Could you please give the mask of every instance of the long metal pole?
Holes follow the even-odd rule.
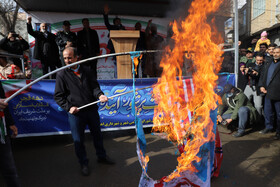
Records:
[[[20,57],[22,69],[23,74],[26,75],[25,70],[24,62],[24,58],[22,57],[21,59]]]
[[[103,55],[97,56],[82,60],[76,62],[62,67],[57,69],[42,76],[36,79],[19,90],[13,94],[8,98],[3,102],[5,102],[7,103],[24,90],[36,83],[45,78],[62,70],[79,64],[98,59],[110,57],[117,56],[129,55],[132,53],[130,52],[123,52],[121,53],[116,53]],[[137,51],[135,52],[144,53],[150,53],[163,52],[160,50],[147,50],[145,51]]]
[[[238,0],[234,0],[235,12],[234,26],[235,40],[234,45],[235,45],[234,49],[235,47],[235,56],[234,60],[235,66],[235,72],[234,70],[235,76],[235,86],[237,86],[238,79],[239,65],[239,48],[238,44],[239,40],[239,31],[238,14]]]
[[[15,97],[20,93],[29,87],[43,79],[64,69],[69,68],[76,65],[90,61],[103,58],[111,57],[116,56],[131,55],[131,52],[121,52],[123,53],[118,53],[102,55],[93,57],[87,59],[81,60],[63,67],[57,69],[42,76],[36,79],[28,84],[22,88],[20,89],[5,100],[6,103],[13,99]],[[164,50],[147,50],[143,51],[135,51],[136,54],[136,52],[141,53],[151,53],[164,52]]]

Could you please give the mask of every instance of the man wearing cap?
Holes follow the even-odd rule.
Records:
[[[59,48],[60,57],[62,65],[65,65],[65,63],[63,59],[63,50],[67,47],[77,47],[77,37],[75,33],[70,31],[70,27],[71,25],[69,21],[65,20],[64,22],[63,20],[63,27],[62,25],[63,31],[59,31],[56,36],[56,42]]]
[[[254,63],[255,61],[255,59],[252,48],[251,47],[247,49],[246,52],[246,56],[241,57],[240,62],[242,62],[246,64],[247,65],[251,63]]]
[[[258,115],[256,110],[243,92],[239,89],[230,84],[226,84],[224,88],[224,94],[222,98],[222,104],[219,105],[218,110],[218,117],[217,115],[218,120],[222,125],[226,126],[231,123],[236,122],[238,122],[238,129],[237,133],[232,136],[236,137],[240,137],[244,135],[245,133],[245,128],[247,124],[248,123],[252,124],[257,121]]]

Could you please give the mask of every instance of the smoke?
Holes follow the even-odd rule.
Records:
[[[190,0],[171,0],[170,3],[170,8],[168,12],[166,12],[166,18],[173,19],[171,20],[176,20],[180,18],[184,19],[188,14],[188,10],[190,6],[192,1]]]

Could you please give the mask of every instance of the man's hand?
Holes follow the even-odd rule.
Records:
[[[252,70],[252,74],[258,76],[258,72],[254,70]]]
[[[230,119],[226,119],[228,125],[229,124],[234,120]]]
[[[221,115],[218,115],[217,118],[220,123],[221,123],[223,119],[222,119]]]
[[[0,99],[0,109],[5,109],[8,105],[9,104],[5,102],[4,103],[5,99]]]
[[[27,19],[27,23],[30,24],[32,20],[32,17],[30,15]]]
[[[12,131],[12,136],[10,137],[15,138],[18,134],[18,130],[16,126],[15,125],[11,125],[10,128]]]
[[[80,111],[79,110],[78,108],[73,106],[73,107],[70,108],[69,113],[71,114],[75,114]]]
[[[9,40],[12,36],[13,38],[13,33],[9,32],[8,36],[7,37]]]
[[[69,41],[67,41],[65,47],[65,48],[69,47],[73,47],[73,43]]]
[[[260,90],[261,92],[266,94],[267,92],[267,91],[264,87],[260,87]]]
[[[104,7],[104,14],[107,15],[108,15],[108,14],[110,11],[108,4],[105,4]]]
[[[104,95],[101,95],[99,98],[100,101],[103,102],[107,102],[108,101],[108,97]]]

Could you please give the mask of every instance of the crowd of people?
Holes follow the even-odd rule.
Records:
[[[59,106],[67,112],[76,155],[81,168],[80,172],[84,176],[90,175],[90,169],[88,165],[88,160],[84,143],[85,139],[85,127],[89,127],[97,157],[97,163],[112,165],[115,162],[107,156],[103,143],[103,139],[100,127],[100,118],[96,104],[79,111],[79,107],[97,100],[105,103],[108,99],[101,90],[97,80],[97,61],[92,61],[87,63],[75,66],[61,71],[56,75],[52,75],[51,79],[56,79],[56,83],[54,95],[54,99]],[[71,24],[68,20],[63,21],[63,31],[58,32],[56,35],[48,31],[48,25],[41,22],[39,31],[33,30],[32,23],[32,18],[28,16],[27,23],[27,30],[29,34],[35,38],[35,45],[32,57],[41,61],[43,74],[47,74],[50,70],[52,71],[62,66],[71,64],[81,59],[85,59],[99,55],[100,53],[99,37],[96,31],[90,27],[89,18],[82,19],[83,29],[76,34],[72,32],[70,28]],[[0,113],[0,117],[4,116],[7,118],[0,118],[0,168],[8,186],[19,187],[20,183],[11,150],[10,137],[10,131],[12,131],[12,136],[17,136],[17,129],[8,110],[8,105],[3,98],[6,98],[0,81],[0,109],[5,111]],[[10,54],[23,55],[24,51],[29,49],[29,44],[19,35],[12,30],[9,35],[0,41],[1,54],[0,57],[0,75],[1,79],[19,79],[30,78],[30,71],[23,71],[26,67],[22,66],[21,61],[17,58],[7,58],[6,54]],[[135,50],[158,49],[163,41],[163,38],[157,34],[157,28],[150,19],[145,33],[141,31],[141,22],[135,23],[135,30],[140,30],[140,36]],[[147,76],[160,76],[159,62],[152,66],[157,57],[151,55],[142,59],[142,66],[139,68],[143,76],[147,70]],[[121,23],[121,18],[115,18],[112,26],[109,22],[108,15],[110,9],[106,5],[104,8],[104,21],[108,30],[115,30],[126,29]],[[107,48],[114,53],[114,48],[110,39]],[[148,63],[148,68],[145,69],[144,62]]]
[[[272,132],[276,129],[275,140],[280,140],[280,57],[280,47],[274,44],[271,44],[266,32],[262,32],[260,40],[255,41],[255,46],[251,46],[246,49],[240,48],[239,70],[237,87],[227,84],[224,88],[224,94],[218,109],[218,119],[220,126],[224,127],[231,131],[238,130],[233,136],[238,137],[245,136],[248,125],[254,125],[263,120],[266,127],[259,133],[264,134]],[[84,132],[87,124],[89,127],[98,160],[98,162],[105,164],[115,164],[107,155],[103,144],[103,140],[100,128],[100,119],[97,106],[93,105],[84,110],[80,111],[79,107],[98,100],[105,103],[108,99],[101,90],[97,81],[97,61],[92,61],[82,65],[77,65],[59,72],[57,75],[53,75],[51,78],[56,79],[54,98],[58,105],[66,111],[68,115],[68,119],[74,143],[76,156],[81,167],[81,171],[82,175],[87,176],[91,173],[88,165],[88,161],[84,144]],[[27,30],[29,34],[35,38],[35,44],[33,58],[37,59],[41,61],[43,74],[47,74],[51,70],[76,62],[80,59],[85,59],[99,55],[100,53],[99,37],[97,32],[90,27],[90,23],[88,18],[82,19],[83,29],[77,33],[71,32],[71,24],[68,20],[63,21],[63,31],[58,32],[56,35],[47,30],[47,23],[40,23],[40,31],[34,31],[31,24],[32,18],[28,16],[27,23]],[[13,186],[20,186],[10,146],[9,131],[10,129],[16,137],[17,131],[4,99],[0,99],[0,107],[4,112],[0,111],[0,116],[6,116],[6,123],[0,120],[0,148],[1,152],[0,157],[0,165],[8,185]],[[135,29],[140,31],[140,36],[135,50],[153,50],[163,48],[164,40],[157,32],[157,27],[150,19],[144,33],[140,30],[142,26],[140,22],[135,23]],[[26,67],[22,66],[21,61],[17,58],[8,58],[0,55],[0,79],[15,79],[30,78],[30,71],[23,71]],[[0,41],[0,48],[6,52],[18,55],[22,55],[25,50],[29,49],[29,44],[19,35],[12,30],[9,35]],[[161,75],[161,69],[159,65],[161,56],[158,54],[148,54],[142,59],[142,63],[138,70],[141,71],[142,77],[157,77]],[[125,30],[120,18],[116,17],[113,21],[113,25],[109,24],[108,14],[110,10],[108,6],[104,6],[104,22],[108,30]],[[111,40],[109,40],[107,47],[113,54],[114,48]],[[0,98],[6,97],[0,81]],[[223,59],[227,60],[229,58],[226,54]]]
[[[65,64],[62,54],[63,50],[68,47],[76,47],[78,54],[78,59],[81,60],[100,55],[100,46],[98,33],[90,27],[90,23],[88,18],[82,19],[83,29],[75,33],[71,31],[71,24],[68,20],[63,21],[63,30],[54,34],[48,31],[48,23],[41,23],[38,31],[34,30],[32,26],[32,17],[27,17],[27,32],[35,38],[35,45],[32,57],[40,61],[41,62],[43,75],[47,74],[48,72],[65,65]],[[157,26],[149,20],[146,30],[141,32],[142,26],[140,22],[135,23],[135,30],[140,30],[140,36],[135,50],[149,50],[162,49],[163,47],[164,40],[157,32]],[[24,51],[29,50],[29,44],[19,35],[12,30],[8,35],[9,36],[3,38],[0,42],[0,49],[4,50],[10,54],[23,55]],[[161,56],[153,54],[149,54],[142,58],[140,68],[139,66],[137,75],[141,77],[159,77],[161,73],[161,69],[159,65]],[[1,79],[11,79],[11,77],[20,78],[17,74],[22,74],[22,69],[26,70],[23,78],[31,78],[31,72],[30,67],[23,67],[19,58],[10,58],[6,59],[9,67],[7,71],[13,72],[14,75],[10,76],[5,76],[4,70],[0,70],[1,75],[2,73]],[[110,25],[108,15],[110,11],[109,7],[105,4],[104,9],[104,23],[109,31],[114,30],[125,30],[126,28],[121,24],[121,19],[117,17],[113,19],[113,24]],[[94,77],[97,78],[97,59],[83,64],[92,69]],[[107,47],[111,53],[115,53],[114,47],[111,40],[108,41]],[[115,79],[117,69],[115,64]],[[55,79],[55,75],[53,75],[49,78]],[[28,66],[26,62],[24,66]],[[12,69],[20,69],[15,71]]]
[[[277,130],[274,137],[275,141],[280,139],[280,97],[279,93],[280,85],[280,47],[275,44],[271,44],[269,39],[267,37],[267,33],[263,31],[259,40],[253,40],[253,45],[246,49],[240,48],[239,68],[237,88],[229,84],[225,85],[222,103],[219,107],[218,116],[218,120],[222,127],[226,127],[228,131],[234,131],[237,127],[237,132],[232,136],[239,137],[245,135],[245,128],[251,125],[255,126],[259,124],[265,126],[264,129],[259,132],[262,134],[266,134]]]

